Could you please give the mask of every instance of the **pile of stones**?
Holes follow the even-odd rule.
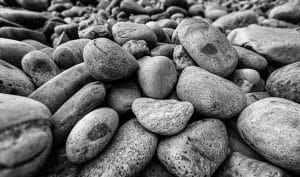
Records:
[[[197,177],[295,177],[300,176],[300,0],[242,0],[220,0],[216,1],[196,0],[0,0],[0,177]]]

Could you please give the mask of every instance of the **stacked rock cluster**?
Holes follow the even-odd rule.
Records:
[[[296,177],[300,175],[300,0],[242,0],[220,0],[216,1],[196,0],[0,0],[0,177],[212,177]]]

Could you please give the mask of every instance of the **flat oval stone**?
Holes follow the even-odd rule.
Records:
[[[46,10],[49,4],[49,0],[16,0],[18,3],[19,4],[23,7],[30,10],[41,11]]]
[[[222,163],[225,159],[227,155],[228,149],[228,141],[226,129],[225,125],[219,120],[215,119],[205,119],[203,120],[197,121],[187,126],[185,130],[179,134],[163,140],[159,143],[157,151],[158,157],[161,162],[166,166],[169,171],[179,177],[194,176],[200,177],[211,176]]]
[[[155,46],[157,42],[157,38],[153,30],[147,26],[143,24],[139,24],[128,22],[117,22],[112,28],[112,32],[114,39],[119,45],[123,45],[126,42],[130,40],[142,40],[146,41],[149,47],[151,47]]]
[[[280,28],[266,27],[255,25],[251,25],[243,28],[238,28],[231,31],[227,37],[230,42],[235,45],[242,46],[248,48],[265,57],[268,61],[273,62],[280,64],[288,64],[300,61],[300,34],[297,30],[293,29],[284,29]]]
[[[77,123],[72,130],[68,136],[66,143],[66,154],[69,160],[75,163],[83,163],[97,156],[106,146],[110,141],[114,134],[118,126],[119,122],[119,117],[116,111],[110,108],[100,108],[91,112],[86,115],[79,121]]]
[[[114,42],[108,39],[104,38],[98,38],[91,41],[85,46],[83,53],[84,62],[86,65],[92,76],[99,80],[104,81],[112,81],[120,79],[127,77],[133,73],[138,68],[138,64],[135,58],[131,54],[127,52],[120,46]]]
[[[137,98],[132,104],[132,111],[136,116],[140,124],[150,131],[162,135],[173,135],[179,132],[184,129],[194,112],[194,108],[192,104],[188,102],[182,102],[175,100],[160,100],[148,98]]]
[[[85,165],[82,170],[80,174],[83,177],[106,176],[115,176],[122,177],[135,176],[143,170],[150,161],[155,152],[157,145],[157,137],[153,134],[149,132],[145,129],[138,123],[137,119],[131,119],[120,127],[113,139],[109,147],[99,156],[95,159]]]
[[[236,67],[238,62],[237,53],[228,41],[225,35],[215,27],[210,24],[203,19],[184,19],[178,26],[175,31],[173,35],[177,35],[180,42],[189,55],[197,64],[199,66],[215,74],[222,76],[228,76]]]
[[[235,177],[247,176],[264,177],[268,176],[279,177],[283,177],[290,176],[285,172],[277,167],[262,161],[257,160],[250,158],[239,152],[233,152],[226,160],[224,163],[218,170],[214,176],[217,177],[222,177],[226,176]]]
[[[0,59],[0,93],[12,94],[14,95],[27,96],[30,94],[34,91],[34,84],[33,84],[31,79],[21,70],[10,64]]]
[[[236,116],[241,112],[246,105],[246,99],[245,95],[240,88],[233,83],[227,80],[198,67],[193,66],[185,69],[181,74],[178,81],[176,90],[178,96],[180,100],[184,101],[188,101],[192,103],[195,107],[195,111],[201,115],[209,117],[213,117],[217,118],[224,119]]]
[[[292,64],[287,65],[276,70],[268,77],[266,84],[266,89],[269,94],[273,96],[278,97],[284,98],[295,102],[300,103],[300,61]]]
[[[155,57],[144,57],[138,60],[139,68],[137,72],[139,85],[140,85],[143,91],[148,97],[157,98],[163,98],[167,96],[170,94],[177,80],[177,72],[175,66],[172,61],[168,58],[163,56],[157,56]]]
[[[277,6],[270,10],[269,14],[269,18],[271,18],[285,21],[293,23],[298,23],[300,20],[300,4],[295,3],[291,2],[290,2]]]
[[[33,51],[28,53],[23,57],[22,62],[22,68],[24,72],[30,76],[37,87],[38,87],[45,83],[60,73],[60,69],[58,67],[54,62],[51,57],[44,53],[45,52],[37,51]]]
[[[282,98],[270,97],[258,101],[245,108],[239,116],[237,124],[239,132],[244,141],[270,162],[285,169],[299,173],[300,171],[300,154],[299,150],[300,146],[300,132],[299,128],[300,122],[300,105],[294,102]]]
[[[19,41],[27,39],[31,39],[36,40],[42,43],[46,43],[46,36],[41,32],[35,30],[25,29],[27,28],[11,27],[4,27],[0,28],[0,38],[6,38],[15,40],[19,40]]]

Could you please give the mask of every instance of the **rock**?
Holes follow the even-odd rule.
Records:
[[[211,24],[213,25],[213,26],[227,30],[231,30],[236,28],[245,27],[251,24],[258,24],[258,17],[254,12],[250,10],[246,10],[246,11],[233,12],[223,16],[219,18]]]
[[[190,16],[204,16],[204,6],[201,4],[195,4],[191,6],[190,6],[188,10],[189,17]]]
[[[93,82],[88,84],[83,87],[62,104],[58,110],[54,113],[52,117],[53,123],[53,128],[52,128],[54,140],[54,145],[57,146],[65,142],[69,133],[77,122],[82,119],[85,115],[101,105],[104,100],[106,96],[106,90],[104,85],[100,82]]]
[[[247,99],[247,106],[248,106],[253,103],[259,100],[270,97],[270,95],[266,92],[250,92],[252,93],[247,93],[245,94]]]
[[[45,48],[38,50],[46,54],[53,60],[53,54],[55,50],[54,48],[48,47],[46,48]]]
[[[178,36],[178,39],[191,58],[201,67],[215,74],[222,76],[227,76],[232,73],[236,66],[238,62],[237,53],[227,40],[224,34],[222,33],[203,19],[184,19],[179,25],[173,35]]]
[[[194,66],[196,65],[189,55],[187,53],[183,47],[181,46],[183,45],[178,45],[174,48],[173,53],[173,60],[176,66],[176,69],[180,71],[181,71],[186,68],[190,66]]]
[[[219,4],[217,3],[219,2],[211,2],[212,3],[208,3],[206,6],[204,13],[205,18],[211,19],[213,21],[223,16],[228,14],[227,9]]]
[[[147,14],[146,10],[139,4],[136,1],[132,0],[123,0],[120,5],[120,8],[125,12],[128,14]]]
[[[0,177],[17,177],[22,176],[27,177],[31,177],[36,175],[46,161],[51,149],[52,142],[51,125],[51,113],[43,104],[28,98],[24,97],[0,93],[0,129],[1,133],[0,138],[0,153],[1,155],[0,162],[3,166],[0,170]]]
[[[138,59],[144,56],[146,56],[150,54],[149,49],[147,46],[147,43],[143,40],[131,40],[127,41],[127,42],[123,44],[122,48],[126,51],[133,55],[136,59]]]
[[[84,61],[86,65],[92,76],[99,80],[104,81],[112,81],[120,79],[127,77],[133,73],[137,68],[138,70],[138,65],[135,58],[129,53],[125,51],[122,47],[110,40],[105,38],[100,38],[91,41],[84,47],[83,55]]]
[[[161,4],[161,6],[165,9],[166,9],[171,6],[176,6],[184,8],[187,8],[188,5],[186,0],[160,0]]]
[[[154,161],[152,160],[148,165],[144,171],[143,175],[139,176],[142,177],[176,177],[168,171],[159,161]]]
[[[12,65],[2,60],[0,60],[0,93],[12,94],[14,95],[27,96],[33,92],[34,90],[34,85],[31,80],[24,72]]]
[[[48,46],[38,41],[30,39],[26,39],[21,41],[24,42],[28,44],[33,46],[34,47],[38,50],[40,50],[48,47]]]
[[[118,83],[114,83],[111,88],[109,88],[107,95],[106,102],[107,100],[107,105],[115,110],[121,115],[125,114],[131,111],[131,106],[133,101],[136,99],[141,97],[141,92],[138,86],[138,85],[131,81],[122,81]]]
[[[69,23],[71,24],[66,24],[55,26],[54,30],[56,34],[60,35],[61,34],[64,32],[72,39],[74,40],[79,38],[78,32],[79,24],[75,23]]]
[[[83,163],[97,156],[106,146],[110,141],[118,127],[119,121],[119,117],[116,111],[110,108],[100,108],[91,112],[78,121],[68,136],[66,143],[66,152],[67,158],[71,161],[75,163]]]
[[[179,134],[163,140],[159,143],[157,151],[158,157],[159,159],[169,171],[179,177],[192,176],[200,177],[211,176],[222,163],[225,159],[227,155],[228,149],[228,140],[226,132],[226,128],[224,124],[220,121],[215,119],[205,119],[198,121],[194,122],[187,127],[184,131]]]
[[[299,128],[298,130],[300,119],[299,115],[300,113],[300,105],[291,101],[282,98],[270,97],[258,101],[245,108],[239,116],[237,125],[241,136],[245,141],[249,145],[266,159],[270,162],[285,169],[299,173],[300,171],[300,164],[299,143]]]
[[[33,46],[26,43],[14,40],[8,39],[0,38],[0,59],[1,59],[11,64],[20,68],[21,68],[21,61],[24,56],[28,53],[32,51],[36,50]]]
[[[161,45],[160,45],[154,48],[150,51],[151,56],[165,56],[169,58],[172,58],[173,54],[173,51],[176,46],[177,45],[171,44],[163,44]]]
[[[29,97],[40,102],[44,104],[50,109],[51,113],[53,113],[69,98],[78,90],[83,86],[88,83],[92,81],[92,79],[85,65],[83,63],[74,66],[57,75],[30,94]]]
[[[236,46],[233,47],[236,49],[238,57],[238,63],[237,67],[240,68],[249,68],[254,69],[260,71],[262,71],[267,68],[268,63],[266,59],[262,56],[250,50],[246,49],[242,47]]]
[[[60,73],[60,70],[51,58],[46,54],[40,51],[32,51],[25,55],[22,60],[22,68],[24,72],[30,76],[37,87],[38,87],[45,83]]]
[[[294,24],[286,22],[281,20],[273,19],[265,19],[261,21],[260,20],[259,25],[262,26],[272,27],[279,28],[297,28],[298,26]]]
[[[187,124],[189,120],[193,114],[194,108],[192,104],[188,102],[182,102],[175,100],[160,100],[148,98],[137,98],[132,104],[132,111],[136,116],[140,124],[150,131],[162,135],[168,135],[168,136],[176,134],[183,130]]]
[[[282,5],[277,6],[270,10],[269,17],[270,18],[272,18],[289,22],[294,23],[300,22],[300,4],[292,3],[294,2],[290,2]]]
[[[53,59],[58,66],[63,69],[66,69],[71,67],[75,65],[83,62],[83,52],[84,48],[88,42],[92,41],[88,39],[78,39],[76,40],[72,40],[63,44],[59,45],[55,50],[53,55]]]
[[[265,57],[268,61],[277,63],[282,64],[288,64],[293,63],[300,60],[300,36],[299,32],[293,29],[283,29],[279,28],[263,27],[255,25],[249,25],[251,26],[236,29],[230,32],[227,38],[232,43],[236,45],[241,46],[248,48]]]
[[[110,145],[102,154],[92,161],[86,164],[83,168],[80,174],[83,177],[104,176],[117,176],[122,177],[131,176],[135,176],[143,170],[150,161],[155,152],[157,144],[157,137],[143,128],[136,119],[131,119],[120,127],[113,139]]]
[[[49,4],[49,0],[16,0],[18,3],[19,4],[26,9],[37,11],[41,11],[46,10]]]
[[[172,61],[168,58],[163,56],[157,56],[155,57],[144,57],[138,60],[139,68],[137,72],[138,81],[140,86],[145,94],[149,97],[156,98],[164,98],[170,94],[173,88],[177,81],[177,72],[175,66]]]
[[[157,42],[157,38],[153,30],[152,30],[147,26],[143,24],[137,24],[129,22],[117,22],[112,28],[112,32],[114,39],[119,45],[123,45],[126,42],[130,40],[142,40],[146,41],[149,47],[151,48],[155,46]]]
[[[187,101],[191,102],[194,106],[197,113],[204,116],[225,119],[236,116],[241,112],[246,105],[246,98],[244,94],[240,88],[230,81],[220,77],[205,70],[198,67],[191,66],[183,70],[179,78],[176,89],[179,99],[183,101]]]
[[[157,21],[156,24],[162,28],[170,28],[175,29],[178,25],[178,24],[175,20],[171,19],[161,19]]]
[[[157,39],[159,42],[166,43],[171,43],[171,41],[168,35],[163,31],[162,27],[161,27],[155,22],[152,21],[145,24],[145,25],[152,29],[155,33],[157,37]]]
[[[278,69],[273,72],[268,78],[266,84],[266,89],[269,94],[273,96],[278,97],[284,98],[295,102],[300,103],[300,61],[285,66]]]
[[[215,175],[215,177],[222,177],[227,176],[236,177],[257,176],[268,176],[272,175],[278,177],[282,177],[289,176],[288,174],[279,168],[270,164],[257,160],[250,158],[241,153],[237,152],[233,152],[227,159],[224,164],[220,167]]]

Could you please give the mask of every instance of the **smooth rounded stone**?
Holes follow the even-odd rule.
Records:
[[[260,21],[259,20],[259,25],[262,26],[272,27],[279,28],[295,28],[300,27],[296,25],[285,21],[274,19],[265,19]]]
[[[112,32],[114,40],[120,45],[122,45],[126,42],[130,40],[142,40],[146,41],[149,47],[151,48],[155,46],[157,42],[157,38],[153,30],[147,26],[143,24],[139,24],[128,22],[117,22],[112,28]]]
[[[219,18],[212,23],[213,26],[227,30],[231,30],[236,28],[245,27],[251,24],[258,24],[258,17],[255,12],[251,10],[247,10],[245,11],[233,12],[223,16]]]
[[[269,94],[273,96],[278,97],[284,98],[295,102],[300,103],[300,61],[285,66],[278,69],[273,72],[268,78],[266,84],[266,89]]]
[[[55,50],[53,54],[53,59],[54,61],[59,67],[64,69],[69,68],[75,65],[83,62],[83,52],[84,48],[87,44],[87,43],[91,41],[92,40],[86,39],[79,39],[75,40],[72,40],[63,44],[58,46]]]
[[[157,21],[156,24],[162,28],[170,28],[175,29],[178,25],[178,24],[175,20],[171,19],[161,19]]]
[[[78,32],[79,24],[75,23],[72,23],[68,24],[64,24],[56,26],[55,27],[54,29],[55,33],[59,35],[63,33],[64,31],[71,39],[75,39],[74,40],[79,38]]]
[[[64,71],[47,82],[41,86],[28,96],[31,98],[40,102],[44,104],[50,109],[51,113],[53,113],[68,99],[78,90],[83,86],[93,80],[88,71],[84,63],[82,63],[72,67],[67,70]]]
[[[152,21],[145,24],[145,25],[152,29],[155,33],[159,42],[167,43],[171,43],[171,41],[168,35],[163,31],[162,27],[161,27],[155,22]]]
[[[27,96],[30,94],[34,91],[34,84],[33,84],[31,79],[21,70],[10,64],[0,59],[0,93],[12,94],[14,95]]]
[[[148,15],[138,14],[140,15],[131,15],[129,18],[129,20],[134,22],[135,23],[145,24],[146,23],[151,20],[150,16]]]
[[[248,93],[252,91],[253,87],[259,83],[261,79],[260,76],[259,72],[253,69],[245,68],[241,69],[236,69],[230,77],[229,76],[230,81],[231,81],[236,84],[236,85],[240,87],[240,88],[244,93]]]
[[[82,119],[85,115],[93,110],[99,106],[105,100],[106,94],[106,90],[104,85],[100,82],[93,82],[86,85],[79,90],[61,105],[58,110],[54,113],[52,117],[53,123],[53,130],[54,143],[56,146],[64,143],[69,133],[77,122]]]
[[[80,169],[79,165],[77,165],[68,160],[66,154],[65,146],[64,146],[60,148],[54,148],[52,152],[44,166],[40,171],[40,173],[36,176],[41,177],[78,177],[79,171],[80,173]]]
[[[204,9],[205,9],[203,5],[201,4],[193,4],[195,5],[191,5],[188,10],[188,15],[191,16],[204,16]]]
[[[179,99],[183,101],[187,101],[191,102],[194,106],[197,113],[204,116],[225,119],[237,116],[243,109],[246,105],[246,98],[244,93],[240,88],[230,81],[218,76],[198,67],[192,66],[183,70],[179,78],[176,89]]]
[[[176,29],[178,37],[178,39],[191,58],[201,67],[215,74],[222,76],[222,77],[227,76],[237,67],[238,59],[236,51],[231,45],[226,38],[224,34],[215,27],[210,24],[203,19],[184,19]],[[173,35],[176,35],[175,31]]]
[[[212,2],[207,5],[205,10],[204,13],[205,18],[211,19],[213,21],[219,18],[228,14],[227,10],[225,10],[227,9],[221,6],[217,3]]]
[[[45,162],[50,152],[52,143],[51,126],[51,113],[43,104],[28,98],[24,97],[0,93],[0,135],[0,162],[1,166],[0,173],[0,177],[31,177],[36,175]]]
[[[149,48],[147,47],[147,43],[143,40],[130,40],[126,42],[122,45],[122,47],[123,49],[134,56],[137,60],[138,59],[144,56],[150,55]]]
[[[139,68],[137,72],[138,81],[140,86],[145,94],[149,97],[156,98],[164,98],[170,94],[173,88],[177,81],[177,72],[175,66],[172,61],[168,58],[163,56],[157,56],[155,57],[144,57],[138,60]]]
[[[15,40],[19,40],[20,41],[26,39],[31,39],[36,40],[42,43],[46,43],[46,36],[41,32],[33,30],[23,28],[15,27],[3,27],[1,28],[0,29],[0,38],[6,38]]]
[[[127,52],[120,46],[114,42],[108,39],[104,38],[98,38],[91,41],[85,46],[83,53],[84,62],[86,65],[92,76],[99,80],[104,81],[112,81],[121,79],[129,76],[138,68],[138,64],[135,58],[131,54]]]
[[[172,58],[174,49],[177,46],[174,44],[162,44],[154,48],[150,51],[150,55],[153,56],[165,56],[169,58]]]
[[[300,105],[294,102],[282,98],[270,97],[258,101],[245,108],[239,116],[237,125],[241,136],[250,146],[270,162],[285,169],[299,173],[300,171],[300,154],[299,150],[300,146],[299,142],[300,138],[299,122],[300,122]]]
[[[170,18],[170,15],[169,14],[165,12],[160,12],[162,13],[159,13],[151,15],[151,20],[156,21],[163,19]]]
[[[152,160],[148,165],[141,176],[140,174],[140,177],[176,177],[168,171],[164,166],[164,165],[159,162],[160,161],[156,161]]]
[[[147,14],[147,11],[139,4],[135,1],[133,0],[124,0],[120,3],[120,7],[125,13],[130,14]]]
[[[300,36],[298,31],[294,29],[288,29],[278,28],[266,27],[255,25],[251,25],[243,28],[234,29],[236,30],[231,31],[227,37],[232,44],[248,48],[261,55],[265,57],[268,61],[277,63],[282,64],[288,64],[300,61]]]
[[[222,177],[226,176],[235,177],[264,177],[268,176],[279,177],[289,177],[289,175],[285,172],[279,168],[277,167],[262,161],[256,160],[245,155],[239,152],[233,152],[226,160],[224,163],[218,170],[214,176],[217,177]]]
[[[23,57],[24,56],[28,53],[37,49],[33,47],[33,46],[26,43],[14,40],[2,38],[0,38],[0,59],[1,59],[11,64],[20,68],[21,68],[21,61]]]
[[[35,85],[38,87],[45,83],[60,73],[60,69],[58,67],[50,57],[46,54],[40,51],[33,51],[28,53],[23,57],[22,62],[21,61],[23,71],[31,77]]]
[[[287,3],[277,6],[270,10],[269,14],[269,18],[271,18],[285,21],[289,22],[294,23],[300,22],[300,4],[295,4],[297,3],[288,2],[290,3]]]
[[[83,163],[97,156],[106,146],[109,143],[118,127],[119,121],[119,117],[116,111],[110,108],[99,108],[89,113],[76,123],[72,130],[68,136],[66,143],[66,152],[67,158],[71,161],[75,163]]]
[[[42,13],[35,12],[26,10],[21,10],[5,8],[1,8],[0,14],[0,18],[1,17],[12,22],[19,24],[23,26],[31,29],[35,29],[43,27],[44,23],[48,20],[48,16]]]
[[[183,15],[183,17],[187,16],[187,11],[183,8],[176,6],[171,6],[167,8],[165,12],[169,13],[171,16],[175,14],[179,13]]]
[[[183,45],[178,45],[174,48],[173,53],[173,60],[176,66],[176,69],[180,71],[181,71],[186,68],[190,66],[193,66],[197,65],[195,63],[187,53],[183,47],[181,46]]]
[[[162,100],[147,98],[137,98],[132,104],[132,111],[136,116],[140,124],[150,131],[157,134],[170,136],[178,133],[184,129],[194,112],[194,108],[192,104],[188,102],[182,102],[175,100]]]
[[[21,41],[24,42],[28,44],[33,46],[34,47],[38,50],[40,50],[48,47],[50,47],[36,40],[28,39],[23,40]]]
[[[158,158],[170,172],[179,177],[185,177],[189,176],[200,177],[211,176],[222,163],[225,159],[229,150],[228,147],[228,139],[225,125],[220,121],[216,119],[205,119],[203,120],[197,121],[187,126],[185,130],[179,134],[163,140],[159,144],[157,150]]]
[[[50,47],[46,47],[48,48],[39,49],[41,50],[38,50],[46,54],[53,60],[53,56],[55,49]]]
[[[268,63],[266,59],[262,56],[250,50],[246,49],[242,47],[236,46],[232,46],[236,49],[238,57],[238,63],[237,68],[249,68],[254,69],[260,71],[262,71],[266,69],[268,65]]]
[[[138,86],[138,85],[131,81],[120,81],[122,82],[114,83],[109,89],[107,95],[106,101],[108,106],[112,108],[118,112],[118,114],[122,115],[127,113],[131,111],[131,108],[132,102],[136,99],[141,97],[141,92]]]
[[[95,159],[84,166],[80,174],[83,177],[105,176],[110,177],[116,176],[121,177],[135,176],[143,170],[150,161],[154,154],[156,149],[158,140],[156,136],[145,129],[138,123],[137,119],[131,119],[120,127],[117,132],[113,139],[108,148]]]
[[[161,6],[165,9],[166,9],[171,6],[176,6],[184,8],[184,9],[188,7],[188,4],[186,0],[160,0],[161,4]]]
[[[239,152],[251,158],[258,160],[264,160],[260,154],[258,153],[247,144],[241,137],[238,130],[237,126],[237,122],[234,120],[228,120],[230,121],[226,121],[225,124],[227,129],[229,148],[231,152]]]
[[[47,9],[49,4],[49,0],[16,0],[18,3],[19,4],[26,9],[37,11],[43,11]]]
[[[247,99],[247,106],[248,106],[253,103],[262,99],[266,98],[271,97],[267,92],[250,92],[252,93],[247,93],[245,94]]]

